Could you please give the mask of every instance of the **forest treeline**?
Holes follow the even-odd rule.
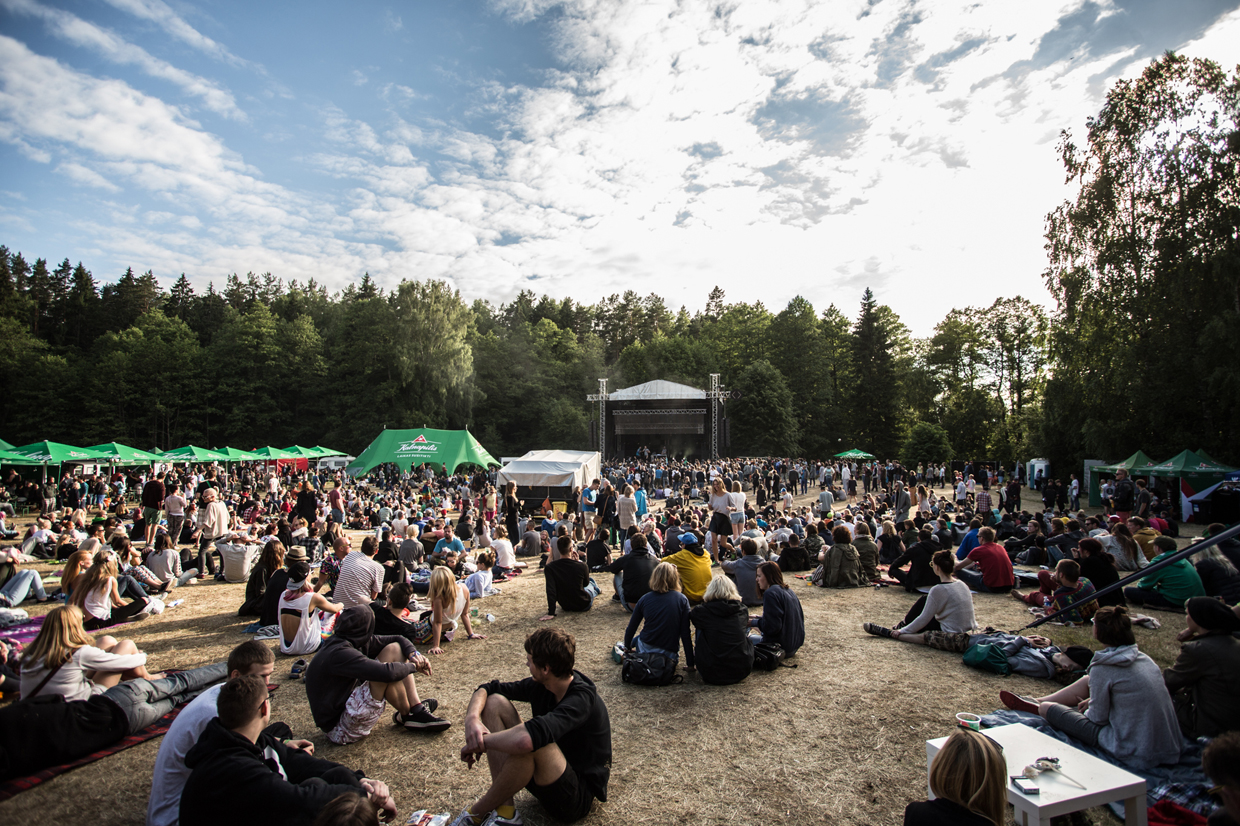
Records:
[[[962,458],[1017,459],[1045,455],[1059,468],[1078,467],[1082,457],[1117,459],[1140,449],[1159,459],[1189,447],[1233,463],[1240,459],[1240,204],[1240,83],[1211,62],[1168,54],[1151,64],[1139,79],[1117,83],[1080,146],[1065,132],[1058,150],[1078,195],[1047,216],[1047,285],[1058,303],[1051,313],[1017,295],[952,310],[926,338],[914,338],[897,314],[866,290],[856,305],[838,306],[815,295],[798,296],[779,309],[712,290],[702,311],[672,310],[660,296],[619,291],[592,304],[522,292],[510,303],[468,302],[441,281],[410,279],[383,291],[367,276],[342,291],[250,273],[197,292],[184,274],[170,283],[131,270],[102,286],[86,267],[0,248],[0,437],[16,444],[47,438],[81,445],[114,440],[142,447],[323,444],[357,453],[385,427],[467,427],[497,457],[544,447],[588,448],[594,408],[584,400],[606,376],[612,390],[660,377],[705,388],[713,371],[742,397],[727,404],[732,453],[825,456],[853,446],[909,462]]]

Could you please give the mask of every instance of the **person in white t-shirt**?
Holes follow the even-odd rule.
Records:
[[[217,701],[223,682],[204,691],[180,712],[162,741],[156,758],[145,826],[178,826],[181,792],[191,772],[185,765],[185,756],[196,743],[208,723],[217,716]],[[230,653],[227,664],[229,680],[248,675],[269,679],[274,669],[274,652],[268,647],[255,639],[240,645]],[[313,754],[313,744],[307,740],[286,740],[286,744]]]

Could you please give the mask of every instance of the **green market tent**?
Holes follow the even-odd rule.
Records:
[[[159,457],[161,461],[172,463],[181,463],[211,461],[228,461],[229,457],[225,453],[190,445],[162,452]]]
[[[1197,480],[1202,480],[1212,477],[1221,477],[1237,469],[1201,456],[1192,450],[1185,450],[1170,459],[1159,463],[1149,463],[1132,469],[1133,475],[1140,475],[1182,477]]]
[[[20,454],[17,454],[5,449],[0,449],[0,465],[38,466],[44,463]]]
[[[302,457],[271,446],[267,446],[253,450],[253,455],[259,460],[266,461],[296,459]]]
[[[161,456],[150,452],[113,442],[93,446],[86,448],[109,465],[129,465],[150,464],[161,460]]]
[[[472,464],[484,467],[499,464],[467,430],[442,430],[422,428],[405,430],[383,430],[347,469],[352,476],[363,475],[382,463],[394,463],[403,471],[424,463],[443,468],[451,474],[462,464]]]
[[[347,456],[348,454],[344,452],[321,446],[316,446],[310,450],[315,451],[318,458],[322,458],[338,456]]]
[[[1123,469],[1131,471],[1135,468],[1152,464],[1154,462],[1142,451],[1138,450],[1128,458],[1120,462],[1110,465],[1102,465],[1094,466],[1093,470],[1103,473],[1112,474],[1118,470]]]
[[[835,454],[835,457],[840,458],[867,459],[874,459],[873,455],[857,449],[853,449]]]
[[[84,462],[99,459],[99,455],[88,449],[47,441],[42,441],[14,448],[10,452],[22,455],[33,460],[38,464],[61,464],[75,462]]]
[[[220,448],[215,451],[226,455],[228,461],[256,461],[261,458],[250,452],[230,447]]]
[[[11,451],[14,446],[6,441],[0,438],[0,450]]]
[[[315,459],[320,458],[322,454],[318,453],[315,449],[302,447],[303,446],[294,445],[281,450],[293,458],[300,458]]]

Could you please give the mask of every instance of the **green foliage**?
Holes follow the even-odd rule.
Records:
[[[907,357],[909,344],[906,330],[889,308],[879,305],[868,287],[863,295],[860,314],[853,326],[852,347],[852,360],[854,379],[851,396],[851,430],[857,442],[874,455],[889,457],[895,455],[903,440],[904,411],[901,403],[902,389],[898,367],[901,359]]]
[[[936,463],[950,461],[955,455],[948,433],[943,427],[927,422],[920,422],[912,427],[900,453],[901,462],[908,467],[915,467],[920,463]]]
[[[728,414],[731,424],[731,452],[736,455],[771,455],[790,456],[797,455],[797,431],[792,409],[792,394],[782,374],[767,359],[760,359],[742,370],[732,383],[732,389],[741,391],[741,398],[728,403]]]

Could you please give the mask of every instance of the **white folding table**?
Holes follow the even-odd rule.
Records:
[[[1024,826],[1049,826],[1050,818],[1121,800],[1125,802],[1126,826],[1147,826],[1146,780],[1023,724],[1011,724],[987,729],[982,732],[1001,745],[1007,765],[1007,797],[1016,810],[1016,822]],[[1064,773],[1085,787],[1080,788],[1055,772],[1044,772],[1033,781],[1040,787],[1040,794],[1026,795],[1017,789],[1009,778],[1022,774],[1025,766],[1042,757],[1058,757]],[[948,739],[944,737],[926,741],[927,761],[927,778],[934,757]]]

